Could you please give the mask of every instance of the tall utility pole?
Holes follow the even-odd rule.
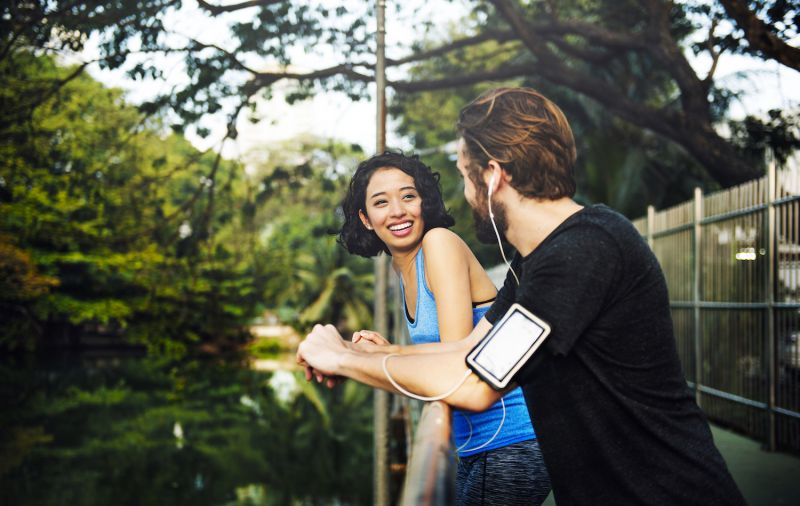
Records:
[[[390,502],[389,447],[389,393],[377,388],[374,392],[374,418],[373,489],[374,497],[373,504],[377,506],[388,506]],[[377,110],[376,119],[376,154],[385,151],[386,127],[385,76],[385,12],[386,0],[377,0],[377,40],[375,73]],[[375,260],[375,280],[374,325],[377,332],[389,337],[389,327],[387,302],[388,258],[381,253]]]

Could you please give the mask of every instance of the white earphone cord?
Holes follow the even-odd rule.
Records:
[[[491,205],[491,199],[494,180],[494,176],[489,184],[487,200],[488,200],[488,208],[490,220],[497,239],[502,258],[508,267],[518,285],[520,284],[519,279],[511,266],[510,262],[506,258],[502,244],[502,241],[499,232],[495,223]]]
[[[470,442],[473,432],[472,426],[469,415],[459,412],[457,413],[465,418],[469,426],[469,435],[466,441],[455,450],[458,452],[469,452],[481,449],[490,444],[499,434],[504,424],[506,416],[506,408],[502,396],[500,399],[503,412],[500,424],[491,438],[482,444],[473,448],[463,449]]]
[[[389,358],[396,356],[398,354],[387,354],[382,361],[382,368],[384,373],[389,381],[398,391],[407,396],[416,399],[427,402],[442,400],[451,395],[461,387],[472,372],[469,368],[466,370],[464,376],[449,390],[445,393],[437,396],[426,397],[412,393],[400,386],[393,378],[389,372],[387,365]],[[506,416],[506,407],[503,399],[501,396],[501,402],[503,413],[500,424],[491,438],[482,444],[476,447],[464,450],[464,447],[470,442],[472,435],[472,425],[467,414],[458,413],[466,419],[469,426],[470,432],[466,442],[456,449],[457,452],[466,451],[474,451],[483,448],[491,443],[498,435],[503,427]]]
[[[472,372],[470,369],[466,369],[464,376],[449,390],[445,393],[437,396],[427,397],[417,395],[406,390],[402,387],[393,379],[388,370],[387,365],[388,359],[397,355],[398,354],[388,354],[383,358],[382,363],[383,371],[389,381],[398,391],[407,396],[416,399],[427,402],[442,400],[451,395],[461,387]]]

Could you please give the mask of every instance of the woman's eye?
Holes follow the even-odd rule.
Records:
[[[376,200],[378,201],[374,201],[373,204],[375,206],[380,206],[386,204],[386,201],[384,200]]]
[[[409,200],[415,199],[417,196],[414,194],[408,194],[404,196],[404,199]]]

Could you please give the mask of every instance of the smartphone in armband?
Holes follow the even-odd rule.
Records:
[[[467,365],[483,380],[497,390],[501,390],[509,384],[516,373],[530,358],[542,344],[551,331],[549,325],[516,302],[470,352],[466,358]]]

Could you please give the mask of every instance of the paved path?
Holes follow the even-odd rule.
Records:
[[[750,506],[800,506],[800,457],[783,453],[773,453],[762,451],[761,443],[712,425],[712,430],[716,444],[723,455],[731,472]],[[552,506],[556,504],[551,493],[543,506]]]

